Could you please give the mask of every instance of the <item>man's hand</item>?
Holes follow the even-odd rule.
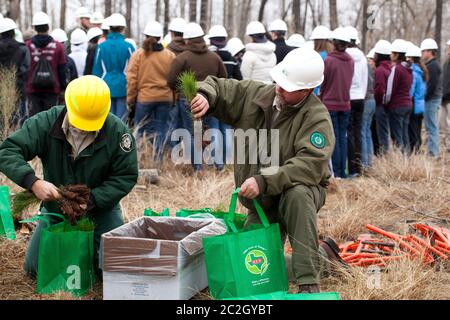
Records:
[[[201,94],[197,94],[195,98],[192,100],[191,105],[191,111],[196,119],[199,119],[203,117],[208,112],[209,108],[209,103],[207,99],[202,95]]]
[[[35,194],[37,198],[44,202],[57,200],[61,198],[61,196],[57,188],[53,184],[46,181],[41,180],[37,180],[31,187],[31,191]]]
[[[239,196],[242,196],[248,199],[253,199],[257,198],[260,194],[260,192],[258,184],[255,178],[249,178],[242,184],[241,189]]]

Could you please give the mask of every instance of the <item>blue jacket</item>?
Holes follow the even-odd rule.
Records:
[[[133,46],[125,40],[125,37],[121,34],[115,33],[111,33],[107,36],[107,40],[99,45],[96,56],[93,69],[93,75],[100,77],[108,84],[111,92],[111,98],[122,98],[127,96],[127,88],[126,73],[129,60],[135,50]]]
[[[325,61],[328,55],[327,51],[323,51],[319,53],[324,61]],[[320,91],[320,86],[319,86],[314,89],[314,93],[317,97],[319,95]]]
[[[413,71],[413,83],[410,94],[413,98],[414,104],[414,114],[420,115],[424,113],[425,105],[425,98],[427,91],[427,85],[424,79],[424,75],[422,70],[419,65],[413,63],[412,67]]]

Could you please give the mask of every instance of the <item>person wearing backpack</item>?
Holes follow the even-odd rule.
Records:
[[[49,28],[50,20],[48,15],[43,12],[38,12],[33,17],[32,24],[37,33],[31,40],[27,41],[26,45],[30,53],[31,59],[31,64],[26,86],[26,92],[28,96],[31,107],[30,112],[30,117],[40,112],[47,110],[58,103],[58,98],[65,85],[66,80],[65,72],[66,62],[67,62],[63,45],[52,38],[49,34]]]
[[[108,85],[111,91],[111,112],[126,122],[127,106],[126,102],[127,92],[127,83],[126,74],[129,62],[132,55],[135,50],[133,46],[125,40],[124,33],[127,25],[125,17],[117,13],[113,13],[108,19],[108,23],[110,27],[110,31],[105,42],[101,43],[98,47],[93,69],[93,75],[102,78]]]

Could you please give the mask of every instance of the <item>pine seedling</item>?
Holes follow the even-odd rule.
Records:
[[[34,193],[27,191],[22,191],[24,192],[17,193],[12,199],[12,214],[14,218],[20,220],[23,212],[34,206],[40,205],[41,201],[41,200],[36,197]]]

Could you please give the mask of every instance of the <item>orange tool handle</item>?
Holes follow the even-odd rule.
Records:
[[[367,225],[366,228],[373,232],[378,233],[382,235],[399,243],[400,246],[404,248],[411,253],[415,255],[420,255],[420,252],[416,249],[403,240],[402,240],[400,236],[393,233],[388,232],[376,227],[371,225]]]

